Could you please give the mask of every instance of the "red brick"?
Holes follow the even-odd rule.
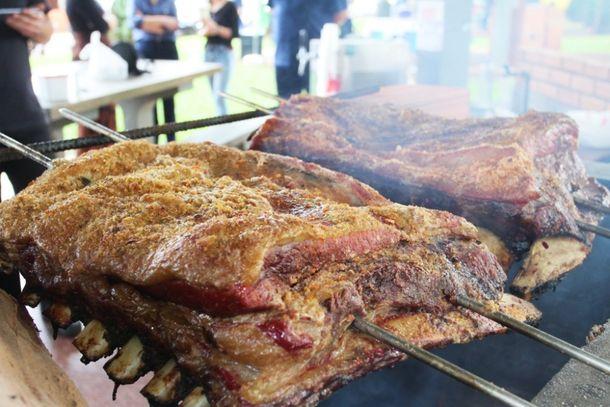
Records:
[[[584,94],[593,95],[595,87],[595,83],[594,79],[588,77],[576,75],[572,76],[571,87],[575,90],[579,91],[580,93]]]
[[[530,69],[529,71],[532,77],[538,79],[544,80],[548,80],[549,76],[549,69],[548,69],[543,66],[539,65],[533,65]]]
[[[585,67],[586,69],[586,64],[578,57],[568,56],[570,57],[562,57],[562,67],[564,70],[584,75],[586,72]]]
[[[540,81],[533,81],[531,84],[531,92],[541,94],[548,97],[553,98],[557,97],[558,92],[559,88],[551,84]]]
[[[606,108],[606,104],[604,100],[599,98],[586,96],[582,96],[580,101],[582,102],[580,104],[583,109],[592,110],[605,110]]]
[[[540,60],[543,64],[552,67],[562,68],[562,59],[559,53],[551,52],[548,51],[543,54],[541,59]]]
[[[599,79],[596,83],[595,88],[595,95],[606,99],[610,101],[610,81],[599,81]]]
[[[571,75],[567,72],[555,69],[551,69],[550,71],[549,69],[549,74],[548,78],[550,82],[563,86],[569,86],[571,81]]]
[[[591,62],[586,65],[585,72],[588,75],[598,79],[610,80],[610,65]]]
[[[572,90],[567,89],[563,88],[557,88],[557,94],[556,99],[563,103],[577,108],[580,104],[580,94]]]

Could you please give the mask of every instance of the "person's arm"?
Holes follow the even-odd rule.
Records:
[[[225,39],[231,39],[237,36],[238,27],[239,21],[239,17],[237,13],[237,10],[233,4],[228,3],[228,5],[231,9],[228,20],[225,24],[220,24],[209,18],[205,20],[204,34],[206,37],[215,36],[219,36]]]
[[[37,43],[44,44],[49,41],[53,32],[53,28],[50,20],[44,11],[45,5],[42,3],[35,7],[24,9],[21,13],[10,16],[6,19],[6,24],[13,29],[25,37]]]
[[[140,8],[137,0],[133,0],[129,2],[129,10],[128,14],[130,18],[131,24],[132,29],[140,29],[148,33],[156,35],[160,35],[164,33],[164,28],[160,21],[155,19],[154,16],[145,15]]]

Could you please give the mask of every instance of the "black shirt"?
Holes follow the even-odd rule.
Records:
[[[39,128],[46,125],[46,120],[43,112],[33,91],[31,83],[31,72],[29,62],[29,52],[27,39],[5,24],[5,17],[0,17],[0,131],[8,133],[15,131]],[[0,0],[0,7],[9,8],[17,7],[22,8],[44,3],[44,0]]]
[[[218,36],[212,36],[208,37],[207,44],[223,45],[231,49],[231,39],[239,37],[239,18],[236,6],[232,1],[228,1],[219,9],[217,11],[210,14],[212,20],[222,27],[230,28],[232,31],[232,38],[228,39]]]
[[[94,0],[68,0],[66,6],[66,10],[72,30],[76,32],[85,34],[88,39],[93,32],[98,31],[102,34],[108,33],[109,26],[104,17],[104,12],[100,5]]]

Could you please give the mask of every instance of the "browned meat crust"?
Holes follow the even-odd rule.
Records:
[[[552,236],[568,236],[590,245],[593,236],[581,233],[576,220],[598,223],[600,215],[576,207],[573,196],[578,195],[597,203],[610,204],[608,191],[592,179],[587,177],[583,166],[576,154],[578,131],[574,122],[565,115],[532,112],[515,119],[453,120],[430,116],[418,111],[400,109],[389,105],[371,105],[360,102],[299,96],[279,108],[275,117],[268,120],[252,140],[252,149],[298,157],[351,175],[372,186],[393,201],[450,211],[498,234],[517,258],[522,256],[537,239]]]
[[[85,155],[73,162],[61,162],[15,198],[0,205],[0,257],[22,271],[31,287],[41,290],[47,297],[69,304],[79,316],[98,319],[118,333],[136,334],[160,353],[175,358],[190,380],[203,384],[213,405],[298,405],[315,403],[335,388],[367,372],[404,359],[402,355],[348,328],[355,314],[363,315],[425,347],[461,342],[503,331],[497,324],[451,305],[456,294],[463,294],[498,307],[510,300],[501,293],[505,275],[492,254],[477,239],[477,230],[466,221],[449,213],[391,204],[373,190],[344,175],[293,159],[254,152],[245,153],[208,144],[155,146],[140,142],[127,142]],[[506,309],[521,320],[539,316],[536,310],[524,302]]]

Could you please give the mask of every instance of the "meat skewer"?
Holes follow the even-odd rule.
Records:
[[[109,138],[115,142],[129,141],[130,139],[124,135],[118,132],[92,120],[85,116],[81,115],[66,108],[59,109],[59,113],[67,119],[78,123],[85,127]]]
[[[503,402],[507,405],[516,406],[534,406],[533,404],[518,397],[502,388],[498,387],[463,369],[449,362],[422,348],[418,347],[375,325],[364,319],[357,317],[354,321],[352,326],[361,331],[385,343],[398,349],[412,357],[419,360],[436,369],[482,392]]]
[[[521,322],[503,313],[490,310],[482,304],[475,301],[464,296],[458,296],[456,301],[459,305],[469,309],[512,329],[554,349],[604,373],[610,376],[610,362],[592,353],[586,351],[536,328]]]
[[[527,297],[579,266],[590,252],[594,233],[609,238],[610,231],[595,225],[602,215],[590,210],[579,211],[574,198],[583,198],[602,206],[608,206],[610,196],[605,188],[587,176],[575,150],[578,131],[573,121],[563,115],[531,112],[517,119],[451,120],[431,116],[416,110],[401,109],[390,105],[378,105],[301,96],[283,104],[252,138],[251,149],[293,156],[352,175],[377,189],[387,197],[397,202],[445,210],[464,216],[480,227],[480,237],[494,252],[507,270],[514,261],[524,257],[524,263],[510,285],[513,290]]]
[[[566,342],[547,333],[500,312],[488,310],[484,305],[464,296],[459,296],[455,299],[457,304],[468,309],[493,320],[522,334],[531,338],[596,369],[610,375],[610,362]],[[235,101],[240,102],[244,101],[244,99],[227,94],[223,94],[228,98],[234,98]],[[80,115],[74,114],[72,116],[78,123],[82,124]],[[105,126],[96,126],[94,121],[90,128],[95,131]],[[251,105],[261,107],[253,103]],[[365,323],[365,321],[361,321],[361,325]],[[376,339],[382,340],[380,337]],[[408,353],[412,356],[415,355]]]
[[[42,154],[37,151],[26,146],[18,142],[12,138],[0,132],[0,142],[6,146],[15,150],[22,154],[26,157],[42,165],[47,168],[52,168],[53,166],[52,159]]]
[[[578,197],[574,197],[574,200],[577,204],[600,213],[609,214],[610,214],[610,207],[604,206],[594,202],[584,199]]]
[[[144,391],[151,399],[161,402],[170,402],[177,396],[176,387],[180,379],[180,372],[176,370],[176,365],[174,361],[170,361],[159,370],[151,382],[146,387]],[[132,338],[123,348],[116,358],[112,359],[107,366],[109,370],[113,371],[111,377],[126,382],[138,374],[134,373],[122,375],[124,371],[140,372],[141,368],[131,368],[135,360],[137,367],[142,364],[138,361],[143,350],[138,339]],[[527,401],[521,399],[484,380],[468,374],[466,376],[462,375],[458,379],[466,382],[511,405],[519,406],[530,405]],[[88,324],[76,342],[92,344],[98,350],[96,355],[85,355],[92,358],[108,353],[108,346],[103,344],[107,341],[104,327],[95,321]],[[367,333],[385,343],[393,344],[388,338],[391,333],[377,326],[375,332],[369,332],[369,328],[375,325],[367,322]],[[455,367],[435,357],[434,366],[450,373],[454,371]],[[420,349],[402,339],[401,350],[414,349]],[[116,364],[124,364],[128,369],[111,369]],[[360,320],[359,325],[354,325],[356,329],[360,326],[364,327],[364,321]],[[422,350],[414,353],[415,356],[424,354]],[[53,322],[66,321],[63,317]],[[71,311],[68,320],[72,320],[73,313]],[[128,357],[123,355],[133,355]]]
[[[574,200],[577,204],[601,213],[610,214],[610,207],[604,206],[592,201],[578,197],[574,197]],[[226,93],[224,96],[237,102],[246,105],[264,113],[273,114],[275,110],[264,108],[247,100]],[[289,100],[260,89],[253,87],[249,88],[256,93],[274,100],[280,103],[289,103]],[[582,226],[584,230],[592,231],[586,228],[592,225],[586,225],[586,224]],[[600,235],[607,237],[607,233],[600,231]]]

